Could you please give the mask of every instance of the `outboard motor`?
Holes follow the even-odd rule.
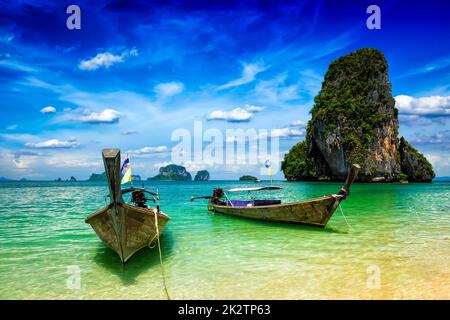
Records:
[[[146,203],[147,199],[145,196],[145,195],[144,191],[138,190],[134,191],[132,193],[131,201],[138,207],[147,208],[147,207]]]
[[[216,188],[213,190],[213,194],[211,200],[212,203],[218,205],[226,205],[226,203],[225,202],[221,200],[224,196],[224,192],[222,188]]]

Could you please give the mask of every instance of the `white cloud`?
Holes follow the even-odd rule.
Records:
[[[286,139],[293,138],[297,138],[303,136],[305,132],[304,131],[304,130],[288,128],[279,128],[275,129],[271,129],[270,134],[271,137],[276,138],[276,137],[281,138],[288,138]]]
[[[45,141],[37,143],[27,143],[25,144],[26,146],[31,148],[46,149],[64,149],[75,148],[79,146],[80,145],[75,138],[71,138],[65,141],[64,141],[56,139],[52,139]]]
[[[266,107],[262,106],[250,105],[246,105],[245,108],[248,111],[254,113],[262,111],[266,109]]]
[[[138,51],[135,47],[134,49],[124,51],[120,54],[113,54],[109,52],[98,53],[97,55],[89,59],[82,60],[79,64],[79,69],[83,70],[92,71],[98,69],[102,67],[104,68],[108,68],[114,64],[123,62],[126,58],[130,57],[134,57],[138,56]]]
[[[229,122],[249,122],[254,113],[260,112],[266,109],[266,107],[262,106],[250,105],[246,104],[244,108],[239,107],[228,111],[216,110],[210,113],[207,117],[208,120],[223,120]]]
[[[48,106],[43,108],[40,110],[40,112],[45,114],[48,113],[54,113],[56,112],[56,108],[52,106]]]
[[[450,176],[450,153],[441,151],[438,153],[425,153],[424,155],[429,161],[432,165],[437,177],[444,176]]]
[[[180,82],[168,82],[164,83],[160,83],[155,86],[153,90],[159,98],[163,98],[170,97],[176,95],[180,93],[184,90],[184,84]]]
[[[106,109],[100,112],[93,112],[85,115],[79,116],[79,117],[75,119],[84,123],[90,123],[94,124],[101,123],[114,123],[118,122],[121,116],[121,114],[117,111],[113,109]]]
[[[162,153],[165,153],[169,151],[169,148],[166,146],[158,146],[156,147],[145,147],[135,150],[127,151],[132,155],[130,156],[137,155],[150,155]]]
[[[95,70],[101,67],[109,68],[112,65],[116,63],[123,62],[123,57],[120,55],[115,55],[108,52],[104,52],[106,53],[100,53],[91,59],[83,60],[80,62],[79,67],[81,70]]]
[[[287,79],[287,74],[282,74],[271,80],[266,80],[258,82],[253,91],[253,95],[260,101],[267,103],[275,104],[279,104],[288,101],[298,99],[300,98],[299,92],[300,88],[298,84],[286,85],[285,83]]]
[[[250,121],[251,117],[254,114],[243,108],[238,107],[230,111],[226,111],[218,110],[211,112],[207,117],[208,120],[224,120],[230,122],[245,122]]]
[[[22,142],[22,143],[34,141],[36,140],[36,137],[32,135],[28,134],[25,134],[19,133],[17,134],[1,134],[0,137],[3,137],[1,138],[13,141]]]
[[[411,115],[416,115],[428,117],[435,117],[450,116],[450,96],[435,96],[423,97],[417,98],[406,95],[399,95],[395,97],[396,105],[400,113]]]
[[[303,120],[297,120],[293,121],[290,125],[292,127],[304,127],[306,124],[307,123]]]
[[[231,81],[225,84],[218,87],[217,90],[222,90],[227,88],[239,86],[254,81],[257,74],[262,72],[266,70],[267,69],[264,65],[256,63],[252,63],[254,64],[243,64],[243,69],[240,78]]]
[[[48,159],[44,159],[45,164],[54,168],[93,168],[93,166],[99,166],[101,162],[96,159],[85,159],[67,158],[67,159],[59,157],[49,157]]]

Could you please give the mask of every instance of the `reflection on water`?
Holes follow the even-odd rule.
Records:
[[[97,265],[116,275],[121,280],[124,285],[135,285],[137,280],[136,279],[141,273],[145,272],[150,268],[160,268],[160,261],[158,248],[156,243],[152,244],[152,248],[148,247],[144,248],[136,253],[133,257],[130,263],[122,264],[117,255],[113,250],[101,244],[99,246],[93,260]],[[163,263],[173,252],[173,239],[170,231],[166,231],[160,238],[160,242],[162,251],[162,257]]]
[[[225,188],[254,185],[250,183],[213,181],[184,183],[158,182],[146,183],[148,187],[158,188],[162,196],[161,209],[171,217],[160,240],[170,296],[176,299],[313,299],[360,298],[367,299],[450,298],[450,201],[450,183],[414,184],[354,184],[349,198],[341,204],[346,220],[338,209],[325,229],[303,226],[242,219],[235,217],[208,214],[204,201],[189,202],[191,196],[208,194],[218,185]],[[57,298],[80,299],[122,298],[165,299],[157,248],[140,250],[124,267],[114,252],[104,246],[84,219],[89,214],[104,205],[107,188],[104,183],[68,182],[0,183],[0,283],[0,299],[52,299]],[[329,183],[296,183],[278,182],[284,190],[260,192],[259,196],[278,197],[284,202],[313,198],[337,192],[341,184]],[[80,269],[80,289],[72,289],[67,285],[72,265]]]

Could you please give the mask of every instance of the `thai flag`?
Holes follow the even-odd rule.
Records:
[[[124,174],[125,174],[125,173],[130,165],[130,162],[128,154],[127,155],[122,165],[121,169],[121,173]]]

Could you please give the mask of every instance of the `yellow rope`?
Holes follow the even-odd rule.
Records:
[[[166,281],[165,273],[163,264],[162,257],[160,242],[159,231],[157,215],[157,211],[156,210],[154,211],[155,217],[155,225],[157,233],[157,238],[159,254],[161,270],[162,275],[163,279],[164,289],[168,300],[171,300],[169,293],[167,288]]]

